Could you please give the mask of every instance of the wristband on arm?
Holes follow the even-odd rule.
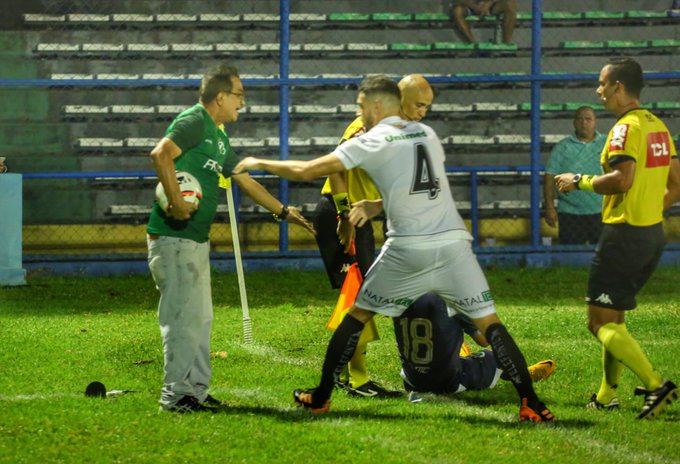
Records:
[[[583,175],[580,180],[578,184],[578,188],[581,190],[587,191],[594,192],[594,188],[593,183],[594,181],[597,176],[591,175]]]
[[[333,195],[333,199],[338,215],[341,216],[343,215],[343,212],[349,212],[351,208],[350,207],[348,197],[348,193],[344,192],[345,193],[341,193]]]
[[[287,206],[283,205],[280,213],[274,213],[273,215],[273,219],[277,222],[281,222],[287,218],[289,214],[289,210]]]

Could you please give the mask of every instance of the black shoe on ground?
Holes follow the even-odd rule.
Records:
[[[593,393],[590,399],[589,403],[585,404],[587,409],[593,409],[612,410],[620,408],[620,404],[618,398],[613,398],[609,403],[605,404],[602,403],[597,400],[597,393]]]
[[[216,409],[224,408],[228,406],[227,402],[219,400],[208,394],[206,398],[201,403],[201,405],[211,408]]]
[[[347,392],[350,396],[361,397],[384,398],[392,398],[399,397],[403,394],[400,391],[388,390],[374,381],[369,381],[356,388],[349,386],[347,388]]]
[[[349,381],[346,381],[338,379],[334,381],[334,387],[342,390],[346,390],[349,388],[351,388]]]
[[[321,414],[329,412],[331,400],[329,399],[322,401],[315,398],[316,389],[297,389],[293,391],[294,397],[294,401],[300,406],[314,414]]]
[[[649,391],[637,386],[635,390],[635,395],[644,395],[645,397],[644,404],[641,413],[636,417],[639,419],[653,419],[666,408],[673,400],[677,400],[680,395],[677,386],[669,380],[665,380],[658,388],[653,391]]]
[[[213,411],[213,408],[208,407],[200,403],[198,399],[192,396],[183,396],[178,402],[166,408],[162,408],[162,410],[167,411],[179,413],[190,413],[208,411]]]

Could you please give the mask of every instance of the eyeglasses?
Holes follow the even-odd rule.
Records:
[[[245,93],[243,92],[238,93],[236,92],[225,92],[225,93],[236,96],[242,101],[245,101]]]

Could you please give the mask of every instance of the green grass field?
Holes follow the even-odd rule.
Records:
[[[550,379],[537,385],[537,391],[560,419],[556,428],[518,423],[518,402],[512,385],[504,382],[491,391],[465,393],[456,397],[427,397],[425,403],[411,404],[404,398],[385,400],[351,398],[336,391],[330,415],[314,417],[292,405],[292,389],[316,385],[330,332],[323,327],[338,294],[329,287],[322,272],[250,273],[246,275],[255,342],[249,346],[242,343],[242,320],[235,274],[215,274],[213,278],[215,310],[212,349],[227,356],[214,356],[212,393],[231,405],[224,413],[183,415],[157,412],[162,373],[162,351],[156,316],[157,294],[150,277],[92,278],[29,276],[29,286],[0,288],[0,463],[112,462],[335,463],[659,463],[680,462],[680,404],[673,404],[655,421],[635,421],[642,400],[632,394],[638,380],[627,370],[620,385],[621,410],[608,413],[584,410],[585,403],[600,384],[600,346],[587,331],[583,299],[587,271],[571,269],[489,269],[487,273],[501,316],[530,362],[550,357],[557,361],[557,371]],[[640,295],[638,308],[628,316],[628,327],[663,374],[680,382],[680,297],[677,268],[660,268]],[[390,320],[378,318],[382,339],[369,345],[368,361],[373,378],[390,387],[400,388],[399,364]],[[99,379],[109,388],[137,391],[119,398],[95,399],[83,396],[87,383]]]

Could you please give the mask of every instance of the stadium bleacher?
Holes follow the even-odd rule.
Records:
[[[234,145],[240,153],[276,156],[280,150],[278,80],[281,76],[278,1],[233,2],[233,11],[220,11],[212,1],[191,0],[181,8],[162,2],[114,2],[58,7],[34,2],[3,35],[18,38],[7,53],[7,77],[40,78],[51,82],[25,96],[18,90],[1,135],[11,149],[18,146],[10,134],[19,124],[36,142],[20,147],[13,167],[29,171],[48,166],[69,170],[149,170],[148,152],[174,115],[196,101],[196,85],[206,66],[225,59],[237,64],[246,83],[247,104],[239,121],[229,131]],[[452,24],[440,1],[426,0],[415,5],[411,2],[303,2],[291,11],[288,78],[300,81],[290,84],[288,147],[291,158],[306,158],[330,151],[355,113],[354,90],[350,84],[368,73],[382,72],[394,77],[418,71],[433,79],[436,97],[426,122],[434,127],[445,146],[451,166],[529,166],[531,143],[531,11],[520,11],[513,45],[496,43],[496,17],[468,17],[481,41],[475,45],[461,43],[452,31]],[[648,72],[676,72],[680,38],[677,18],[669,17],[664,10],[651,10],[643,0],[622,0],[610,11],[595,9],[590,3],[578,0],[557,9],[548,5],[542,15],[542,75],[552,77],[541,84],[540,159],[544,163],[553,145],[570,132],[572,111],[586,103],[597,110],[600,131],[606,131],[613,121],[595,97],[596,75],[604,61],[611,56],[634,55]],[[109,182],[96,181],[89,197],[78,195],[86,220],[105,221],[126,216],[115,205],[136,205],[138,215],[147,208],[151,182],[140,182],[137,191],[120,191]],[[513,216],[528,208],[528,179],[494,173],[483,174],[484,192],[479,200],[489,214]],[[650,80],[643,96],[646,106],[666,118],[674,134],[680,134],[680,88],[665,79]],[[292,202],[301,206],[316,201],[318,184],[291,189]],[[458,200],[469,201],[468,175],[452,178]],[[495,196],[515,205],[507,210],[499,206]],[[26,100],[39,112],[24,110]],[[30,210],[27,219],[34,220],[40,215]],[[587,75],[591,78],[570,79],[573,74]],[[40,147],[51,147],[49,153],[40,153]],[[56,198],[73,192],[54,192]]]

